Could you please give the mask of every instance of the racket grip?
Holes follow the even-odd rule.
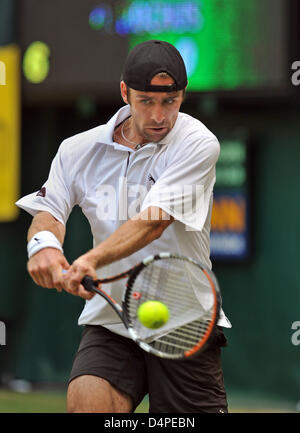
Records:
[[[93,278],[87,275],[83,278],[82,283],[82,284],[87,291],[93,291],[94,287],[94,282]],[[64,269],[62,271],[63,274],[66,274],[68,271]]]
[[[94,291],[94,289],[95,287],[93,278],[87,275],[83,278],[82,283],[82,284],[87,291]]]

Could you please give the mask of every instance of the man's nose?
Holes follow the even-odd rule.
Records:
[[[159,104],[157,104],[153,109],[151,117],[154,122],[155,120],[155,123],[159,125],[159,124],[163,124],[165,120],[165,114],[164,107],[163,107]]]

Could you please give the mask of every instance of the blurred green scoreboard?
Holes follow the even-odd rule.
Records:
[[[81,96],[91,96],[97,101],[116,101],[119,96],[119,82],[123,64],[129,50],[140,42],[151,39],[159,39],[171,42],[179,49],[185,61],[188,74],[188,92],[247,92],[255,90],[262,92],[281,92],[288,88],[290,67],[288,63],[289,21],[288,1],[280,0],[119,0],[94,1],[52,0],[42,2],[38,0],[21,0],[20,5],[20,39],[23,55],[23,92],[24,102],[55,101],[72,101]]]
[[[280,0],[194,0],[152,1],[136,0],[131,2],[123,12],[120,19],[124,21],[124,28],[130,35],[130,47],[149,38],[161,39],[172,43],[178,48],[184,58],[187,67],[190,91],[204,91],[225,90],[268,87],[272,88],[282,84],[284,79],[285,57],[286,53],[284,44],[286,19],[284,3]]]

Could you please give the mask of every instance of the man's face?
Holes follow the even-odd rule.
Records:
[[[151,142],[159,142],[168,134],[173,127],[176,121],[180,107],[183,101],[183,91],[171,92],[146,92],[130,89],[130,95],[128,95],[125,83],[121,81],[121,93],[125,103],[129,103],[131,107],[132,133],[134,133],[136,139],[142,140],[141,144]],[[155,76],[151,81],[151,85],[167,85],[175,83],[171,77],[165,77]]]

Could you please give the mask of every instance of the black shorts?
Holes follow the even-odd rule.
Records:
[[[226,339],[221,328],[217,328],[215,333],[206,349],[192,359],[188,360],[168,360],[159,358],[144,351],[130,339],[116,334],[101,326],[88,326],[84,329],[80,345],[74,361],[70,377],[70,381],[81,375],[94,375],[106,379],[114,387],[131,396],[133,403],[133,412],[147,394],[149,394],[149,413],[227,413],[227,402],[221,363],[221,347],[226,345]]]

